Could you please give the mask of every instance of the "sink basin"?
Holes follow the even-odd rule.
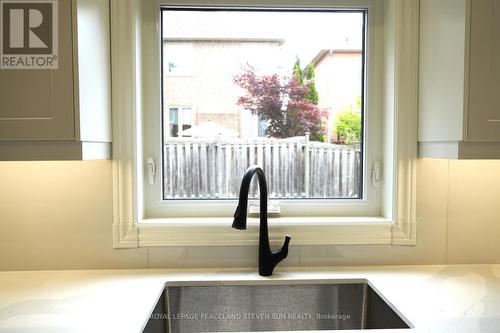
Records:
[[[174,333],[211,332],[291,331],[340,330],[385,329],[409,329],[412,325],[366,280],[291,281],[275,280],[269,281],[186,282],[168,282],[144,328],[145,333],[167,332]]]

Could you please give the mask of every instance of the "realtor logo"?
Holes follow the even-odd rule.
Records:
[[[0,0],[0,69],[56,69],[58,64],[58,31],[57,0],[34,0],[28,1]]]

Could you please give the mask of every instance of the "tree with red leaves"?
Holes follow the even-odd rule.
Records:
[[[267,137],[284,138],[299,136],[303,136],[308,132],[312,141],[323,141],[325,129],[324,128],[324,120],[328,114],[308,99],[309,88],[299,83],[295,77],[281,77],[277,74],[267,75],[257,75],[252,67],[249,66],[243,73],[234,77],[234,83],[245,90],[246,94],[238,98],[237,104],[242,106],[253,114],[258,115],[259,119],[265,120],[269,123],[266,132]]]

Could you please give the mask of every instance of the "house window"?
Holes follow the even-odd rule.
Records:
[[[271,199],[282,200],[363,200],[368,197],[364,179],[366,158],[365,114],[376,113],[366,106],[365,90],[367,9],[316,10],[248,9],[211,9],[163,7],[161,12],[162,24],[162,94],[164,133],[162,155],[162,200],[224,200],[237,198],[242,175],[248,166],[256,164],[262,167],[268,179],[268,191]],[[192,108],[169,107],[182,103],[192,105]],[[181,70],[190,72],[189,76],[177,75]],[[258,196],[257,186],[253,186],[252,196]]]
[[[164,118],[168,119],[168,126],[163,126],[167,128],[166,134],[167,138],[180,137],[190,137],[191,135],[188,130],[192,127],[193,121],[193,113],[191,108],[187,107],[168,107],[168,116]]]

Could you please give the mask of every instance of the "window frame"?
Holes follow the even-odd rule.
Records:
[[[382,194],[383,183],[379,186],[368,180],[373,162],[382,158],[382,137],[376,129],[381,127],[382,119],[381,91],[379,82],[381,75],[376,70],[381,57],[381,49],[376,47],[375,41],[383,38],[376,35],[375,23],[380,20],[381,9],[374,5],[373,1],[357,0],[351,2],[349,8],[369,11],[367,19],[368,27],[368,33],[365,37],[365,57],[363,66],[365,70],[363,94],[367,102],[365,108],[370,110],[368,117],[364,111],[364,121],[370,125],[364,126],[363,141],[362,165],[364,178],[362,183],[364,196],[360,199],[316,199],[312,198],[302,199],[270,199],[280,206],[282,218],[301,216],[381,216]],[[232,216],[238,200],[225,199],[199,200],[163,200],[162,190],[156,181],[154,185],[146,184],[144,188],[144,201],[145,217],[152,219],[174,219],[184,217],[209,217]],[[331,2],[326,6],[320,3],[308,3],[308,6],[296,6],[275,4],[263,6],[256,5],[251,7],[246,6],[224,5],[223,0],[217,5],[195,5],[187,3],[173,5],[161,0],[156,0],[156,9],[161,15],[161,8],[170,8],[209,9],[214,8],[243,9],[274,9],[278,8],[303,10],[312,9],[344,9],[346,6],[340,2]],[[157,174],[159,179],[162,169],[162,153],[161,136],[149,136],[144,139],[144,159],[153,158],[157,167]],[[161,105],[153,102],[145,107],[144,124],[148,131],[161,119]],[[154,54],[161,54],[161,49],[155,50],[153,40],[163,41],[160,28],[159,32],[150,30],[142,35],[148,48],[152,48]],[[163,94],[158,89],[163,87],[153,84],[144,91],[157,90],[155,94],[145,94],[145,101],[157,101],[156,96]],[[150,12],[142,14],[145,20],[155,20],[154,25],[159,26],[162,19]],[[148,61],[151,73],[158,73],[162,70],[153,65],[159,61]],[[146,73],[146,82],[152,82],[153,78],[148,78]],[[162,132],[156,129],[157,134]]]
[[[154,171],[155,165],[142,163],[152,154],[141,142],[151,140],[152,133],[161,133],[160,124],[152,130],[145,131],[144,125],[147,121],[141,111],[155,109],[151,102],[160,100],[157,82],[145,79],[151,69],[144,67],[143,63],[157,63],[158,54],[143,47],[155,42],[147,39],[158,35],[159,23],[143,22],[142,18],[154,16],[160,5],[160,1],[111,0],[112,55],[113,83],[113,126],[114,242],[114,247],[126,247],[178,245],[200,246],[215,245],[252,245],[258,242],[258,220],[249,219],[249,231],[240,232],[230,229],[231,218],[214,218],[222,212],[212,201],[196,201],[197,206],[207,208],[204,212],[190,218],[163,218],[163,214],[157,215],[149,213],[147,200],[142,201],[149,189],[144,184],[150,179],[146,171]],[[338,202],[344,209],[337,218],[327,214],[309,213],[302,217],[293,216],[270,220],[270,240],[280,241],[284,233],[293,234],[295,245],[314,244],[415,244],[416,111],[418,70],[418,0],[405,1],[385,0],[383,8],[385,21],[382,27],[376,24],[372,29],[384,35],[384,57],[379,64],[384,63],[384,126],[389,129],[383,132],[384,145],[383,158],[385,166],[384,195],[385,199],[378,214],[354,215],[349,202]],[[358,0],[347,1],[339,0],[334,3],[339,6],[359,6],[365,8],[370,1]],[[308,7],[331,6],[331,1],[317,0],[314,4],[309,3]],[[184,205],[178,205],[177,217],[188,208]],[[295,1],[289,0],[286,7],[294,7]],[[232,211],[235,203],[225,203]],[[266,7],[266,3],[255,3],[260,7]],[[364,162],[365,178],[369,175]],[[218,0],[217,4],[224,5],[224,0]]]

